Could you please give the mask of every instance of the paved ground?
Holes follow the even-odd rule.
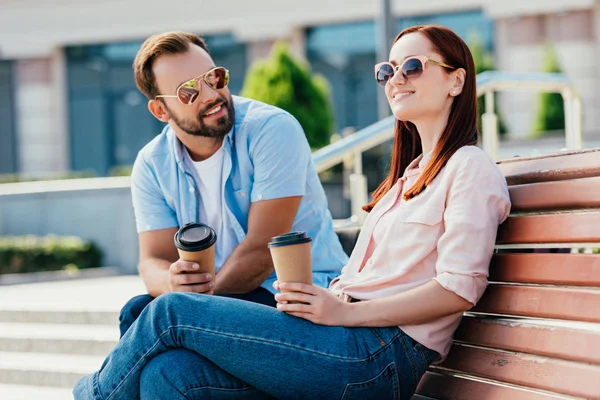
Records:
[[[0,305],[2,310],[44,311],[97,311],[118,312],[123,305],[132,297],[146,292],[141,279],[137,276],[117,276],[104,278],[75,280],[6,286],[0,287]]]

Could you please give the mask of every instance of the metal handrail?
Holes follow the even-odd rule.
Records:
[[[482,117],[482,143],[484,151],[493,159],[497,160],[498,136],[498,121],[494,109],[494,93],[500,91],[516,91],[557,92],[563,96],[565,111],[565,132],[567,149],[578,149],[582,147],[581,130],[581,100],[575,87],[569,79],[563,74],[522,74],[493,71],[487,71],[477,75],[477,96],[485,96],[485,112]],[[364,214],[360,210],[360,205],[365,204],[367,199],[366,188],[366,180],[362,172],[362,153],[384,143],[393,138],[395,117],[390,116],[353,134],[323,148],[313,153],[313,161],[318,172],[322,172],[351,157],[354,159],[354,173],[350,180],[350,186],[351,207],[354,221],[360,223],[364,220]]]

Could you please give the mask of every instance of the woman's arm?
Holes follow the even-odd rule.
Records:
[[[433,280],[428,283],[399,294],[378,299],[353,303],[345,302],[330,291],[319,287],[297,283],[275,283],[276,289],[290,290],[290,292],[278,293],[275,297],[278,302],[277,308],[292,315],[306,319],[318,324],[334,326],[359,327],[381,327],[403,325],[421,324],[444,316],[472,309],[473,304],[451,291],[443,288],[437,281]]]
[[[348,326],[379,327],[422,324],[442,317],[471,309],[473,304],[453,292],[442,287],[435,279],[423,285],[399,294],[378,299],[354,303],[349,303],[347,314],[348,320]]]

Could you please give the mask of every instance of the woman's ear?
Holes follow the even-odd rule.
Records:
[[[159,120],[166,123],[171,119],[169,112],[167,109],[165,104],[159,100],[153,99],[148,102],[148,108],[151,113]]]
[[[452,84],[450,91],[450,96],[457,96],[462,92],[465,81],[466,73],[465,69],[460,68],[452,72],[451,78]]]

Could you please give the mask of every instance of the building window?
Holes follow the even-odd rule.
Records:
[[[375,24],[371,21],[321,26],[312,28],[307,31],[306,43],[308,59],[312,67],[313,72],[321,74],[327,79],[331,86],[331,92],[336,121],[336,128],[339,133],[348,126],[357,129],[365,127],[377,121],[378,116],[377,107],[377,87],[373,79],[373,67],[376,62],[375,33]]]
[[[14,63],[11,61],[0,61],[0,173],[17,173],[17,167],[16,125],[15,105],[14,68]]]
[[[153,117],[147,109],[147,99],[138,91],[134,81],[132,63],[142,43],[142,41],[121,43],[75,46],[66,49],[67,58],[69,113],[69,127],[72,170],[90,170],[99,175],[109,174],[113,168],[132,165],[139,150],[163,130],[164,124]],[[246,69],[245,46],[230,35],[219,35],[205,38],[213,59],[217,65],[225,66],[231,73],[230,89],[234,95],[241,90]]]
[[[408,27],[416,25],[434,24],[446,26],[456,32],[467,44],[473,40],[479,40],[487,50],[492,51],[494,47],[495,26],[493,20],[480,10],[473,10],[471,11],[465,11],[432,15],[412,17],[400,18],[397,23],[398,32]]]

